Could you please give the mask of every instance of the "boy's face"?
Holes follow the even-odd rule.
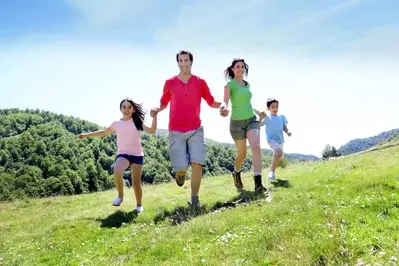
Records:
[[[277,115],[278,111],[278,104],[277,102],[273,102],[268,109],[272,115]]]

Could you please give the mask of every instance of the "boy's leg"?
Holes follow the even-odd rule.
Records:
[[[122,155],[118,155],[116,159],[116,161],[114,165],[114,177],[116,188],[118,193],[118,197],[113,201],[113,205],[115,206],[119,206],[123,201],[124,194],[123,187],[123,175],[124,171],[128,168],[130,164],[129,160]]]
[[[188,167],[189,163],[189,159],[187,151],[187,139],[185,133],[177,132],[173,131],[169,133],[169,153],[173,168],[176,174],[175,179],[178,186],[183,186],[185,182],[186,171]]]
[[[204,131],[202,126],[194,131],[191,136],[189,136],[187,144],[189,157],[192,168],[191,185],[191,204],[194,206],[199,206],[199,192],[202,179],[202,168],[204,164],[205,166],[206,160],[206,144],[204,136]]]
[[[137,206],[136,211],[139,212],[143,211],[142,204],[142,189],[141,184],[142,170],[143,160],[141,156],[135,156],[132,165],[131,163],[132,175],[132,184],[136,200],[136,204]]]
[[[273,155],[270,172],[269,175],[269,180],[271,181],[275,179],[275,171],[277,167],[279,162],[283,155],[282,145],[274,141],[270,141],[269,144],[273,151]]]

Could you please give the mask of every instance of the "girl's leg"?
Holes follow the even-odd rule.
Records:
[[[140,212],[142,211],[142,190],[141,183],[142,169],[142,165],[140,164],[133,164],[131,165],[132,171],[132,180],[133,188],[136,200],[137,205],[137,209],[136,210]]]
[[[128,168],[130,163],[126,158],[120,157],[116,160],[116,161],[114,165],[114,177],[116,188],[118,193],[118,197],[114,200],[113,205],[115,206],[119,206],[123,200],[124,193],[123,190],[123,174],[127,168]]]
[[[252,129],[247,132],[247,136],[250,146],[252,153],[252,162],[254,174],[254,176],[261,175],[262,167],[262,157],[260,143],[260,130],[258,129]]]

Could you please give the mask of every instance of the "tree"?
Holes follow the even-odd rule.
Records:
[[[323,159],[327,159],[331,157],[339,157],[339,153],[335,147],[329,144],[327,144],[323,150],[322,153],[322,157]]]

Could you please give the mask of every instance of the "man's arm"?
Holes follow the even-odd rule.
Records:
[[[202,97],[207,103],[211,108],[221,108],[219,107],[223,104],[220,102],[216,102],[214,98],[210,91],[210,90],[206,82],[203,79],[203,84]]]
[[[153,116],[162,111],[167,107],[171,99],[171,94],[168,81],[165,81],[164,87],[163,89],[163,93],[161,97],[159,107],[152,108],[150,112],[151,116]]]

